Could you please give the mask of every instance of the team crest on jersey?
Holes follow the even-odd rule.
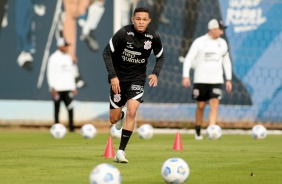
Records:
[[[119,94],[115,94],[114,97],[114,102],[119,102],[121,99],[121,95]]]
[[[152,42],[148,40],[144,42],[144,49],[148,50],[152,48],[151,47]]]

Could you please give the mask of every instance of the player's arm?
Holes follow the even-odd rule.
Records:
[[[56,80],[56,68],[57,68],[55,64],[56,64],[56,61],[53,61],[57,58],[54,58],[54,55],[51,55],[49,58],[47,68],[47,80],[49,88],[49,90],[53,95],[54,87],[54,83]]]
[[[122,42],[126,33],[125,29],[123,28],[120,29],[120,30],[116,32],[109,42],[105,48],[103,52],[103,57],[108,73],[108,79],[111,84],[112,89],[116,95],[117,94],[120,93],[119,79],[118,79],[113,63],[113,54],[116,50],[121,43],[122,45]]]
[[[195,59],[197,55],[198,51],[197,41],[196,41],[194,42],[193,42],[189,50],[189,51],[186,56],[183,64],[182,83],[182,85],[184,88],[188,88],[190,85],[190,71],[192,63]]]
[[[227,92],[231,92],[232,88],[232,66],[228,50],[225,55],[223,57],[223,67],[225,75],[226,81],[225,86],[226,84],[226,90]]]

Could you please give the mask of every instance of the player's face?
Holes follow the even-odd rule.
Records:
[[[149,14],[146,12],[138,12],[132,17],[132,21],[134,25],[135,30],[141,33],[145,31],[147,27],[151,20],[149,17]]]
[[[213,36],[211,37],[215,39],[221,37],[222,33],[223,35],[223,30],[221,29],[212,29],[214,30],[210,30],[210,35]]]

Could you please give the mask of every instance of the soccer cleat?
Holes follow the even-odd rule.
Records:
[[[100,47],[98,41],[90,34],[84,37],[86,38],[84,39],[88,47],[93,51],[97,51],[99,48]]]
[[[20,67],[21,67],[30,71],[32,70],[31,63],[33,62],[33,58],[30,52],[28,52],[22,51],[20,55],[18,56],[17,61]]]
[[[121,119],[116,123],[115,124],[116,129],[119,130],[123,127],[124,121],[126,118],[127,107],[124,107],[122,110],[124,114],[123,118]]]
[[[41,16],[45,15],[46,9],[46,7],[42,4],[35,4],[34,7],[34,11],[36,15]]]
[[[198,136],[199,135],[195,134],[195,140],[203,140],[203,136],[202,135]]]
[[[123,150],[118,150],[118,151],[114,158],[114,162],[121,163],[128,163],[128,161],[125,157],[126,154],[125,153]]]

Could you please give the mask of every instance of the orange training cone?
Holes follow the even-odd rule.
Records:
[[[182,145],[182,141],[180,135],[180,134],[181,133],[177,132],[174,143],[173,150],[182,150],[183,149]]]
[[[112,138],[110,137],[109,136],[108,140],[104,154],[104,158],[114,158],[115,154],[114,156],[114,148],[112,142]]]

